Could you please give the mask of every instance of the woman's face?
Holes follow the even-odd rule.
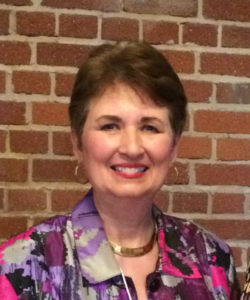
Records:
[[[82,148],[77,148],[77,142],[73,140],[74,146],[74,151],[79,161],[83,166],[88,179],[92,185],[95,192],[120,197],[142,197],[146,195],[153,196],[159,189],[163,183],[170,166],[175,157],[176,149],[167,109],[156,105],[144,93],[137,93],[131,88],[124,84],[116,84],[108,89],[100,96],[92,100],[89,112],[83,130],[81,138]]]

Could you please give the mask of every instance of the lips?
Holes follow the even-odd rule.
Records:
[[[129,173],[127,174],[137,173],[141,173],[145,171],[146,169],[146,167],[133,168],[123,167],[112,167],[113,170],[120,172]]]
[[[143,176],[146,171],[148,168],[148,167],[142,164],[134,164],[122,163],[124,164],[115,165],[111,166],[112,170],[113,170],[119,175],[126,178],[137,178]]]

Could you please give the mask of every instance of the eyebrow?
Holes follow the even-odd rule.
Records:
[[[96,119],[98,121],[103,119],[107,119],[112,121],[121,122],[121,118],[117,117],[119,116],[113,115],[103,115],[99,117]]]
[[[104,119],[106,119],[112,121],[118,122],[122,122],[122,119],[119,117],[115,115],[103,115],[98,118],[97,117],[97,121]],[[162,124],[164,124],[164,123],[161,119],[154,117],[148,116],[150,117],[143,117],[141,120],[141,122],[150,122],[154,121],[158,122]]]
[[[154,121],[159,122],[163,124],[165,123],[160,119],[155,117],[143,117],[142,120],[144,122],[150,122]]]

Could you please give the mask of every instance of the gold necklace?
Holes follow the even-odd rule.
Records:
[[[127,248],[109,241],[111,248],[113,252],[114,253],[121,256],[131,257],[135,257],[142,256],[150,252],[152,249],[157,238],[157,226],[155,225],[154,231],[150,240],[147,244],[141,247],[135,248]]]

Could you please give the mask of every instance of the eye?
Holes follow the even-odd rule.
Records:
[[[114,123],[107,123],[109,124],[105,124],[101,126],[101,130],[106,131],[110,131],[118,129],[118,125]]]
[[[159,133],[159,131],[155,126],[151,125],[143,125],[143,131],[147,131],[155,133]]]

